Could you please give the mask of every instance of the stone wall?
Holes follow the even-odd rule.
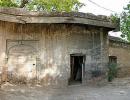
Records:
[[[117,77],[129,77],[130,75],[130,44],[126,42],[116,41],[110,40],[109,51],[109,56],[116,56],[117,57],[117,61],[118,73]]]
[[[78,53],[83,54],[86,56],[83,82],[83,83],[87,83],[88,80],[92,80],[105,74],[105,73],[107,66],[108,59],[107,38],[107,31],[109,31],[103,28],[91,26],[75,24],[18,24],[0,21],[0,46],[1,47],[0,52],[0,67],[2,75],[2,80],[4,81],[8,81],[14,83],[40,83],[46,86],[50,85],[53,86],[64,86],[68,85],[68,81],[70,77],[70,54]],[[100,71],[99,75],[93,77],[92,72],[94,72],[95,71]]]

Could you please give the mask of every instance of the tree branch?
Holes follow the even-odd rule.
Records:
[[[30,1],[26,0],[21,0],[21,3],[20,8],[26,7],[24,6]]]

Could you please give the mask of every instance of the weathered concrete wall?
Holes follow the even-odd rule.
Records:
[[[0,54],[0,66],[2,70],[3,74],[2,76],[3,80],[7,79],[7,81],[18,83],[27,83],[31,82],[32,83],[39,82],[44,85],[56,85],[63,86],[68,85],[68,81],[70,77],[70,54],[79,53],[86,55],[84,74],[83,83],[87,83],[88,80],[92,80],[96,78],[94,77],[99,77],[104,74],[105,71],[107,67],[108,58],[107,45],[107,31],[103,28],[98,27],[81,25],[69,24],[19,24],[4,22],[0,21],[0,47],[1,45]],[[99,75],[95,76],[91,74],[95,71],[99,71]],[[23,42],[19,41],[18,40],[23,40],[21,41]],[[7,76],[5,75],[8,74]]]
[[[117,57],[117,61],[118,73],[117,77],[129,77],[130,75],[130,44],[129,43],[125,43],[116,41],[111,41],[110,39],[109,52],[109,56],[116,56]]]

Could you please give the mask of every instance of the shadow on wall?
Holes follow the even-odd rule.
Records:
[[[59,66],[55,64],[48,64],[52,66],[48,66],[50,67],[43,69],[45,70],[42,70],[39,76],[39,80],[42,81],[40,82],[47,86],[50,85],[54,85],[58,84],[57,80],[62,77],[62,75],[59,69]]]

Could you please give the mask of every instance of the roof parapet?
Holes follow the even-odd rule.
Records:
[[[109,28],[114,29],[117,27],[117,24],[112,22],[110,18],[106,16],[100,15],[97,16],[93,14],[89,13],[73,12],[51,12],[49,13],[41,11],[28,11],[22,8],[23,9],[19,8],[0,8],[0,19],[1,21],[5,21],[19,23],[24,23],[22,24],[29,23],[73,23],[82,24],[98,26],[105,27]]]

